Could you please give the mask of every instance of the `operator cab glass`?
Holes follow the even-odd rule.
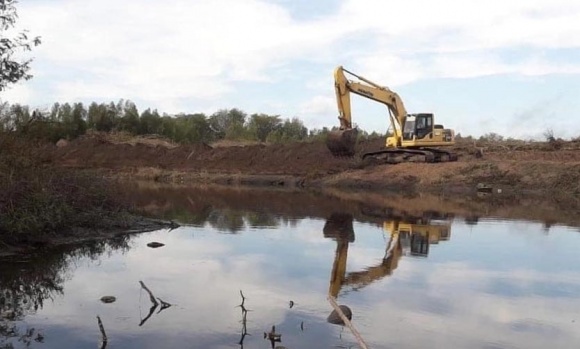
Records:
[[[403,140],[412,140],[414,136],[416,139],[420,139],[424,138],[432,132],[433,128],[433,114],[412,114],[408,115],[403,129]]]

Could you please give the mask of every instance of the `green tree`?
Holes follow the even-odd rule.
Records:
[[[86,133],[87,125],[86,118],[87,120],[87,111],[84,107],[82,103],[75,103],[72,108],[71,138],[75,138]]]
[[[265,114],[252,114],[248,123],[248,132],[253,138],[262,142],[266,141],[269,134],[275,131],[281,127],[281,121],[279,116],[272,116]]]
[[[241,138],[245,130],[244,126],[247,114],[239,109],[234,108],[229,110],[225,109],[218,110],[218,111],[210,116],[209,121],[210,126],[218,138],[237,139]]]
[[[118,109],[122,110],[122,115],[119,121],[119,129],[123,131],[129,132],[133,134],[138,134],[140,127],[139,113],[137,108],[135,104],[129,100],[121,101],[117,108]]]
[[[184,116],[180,118],[183,125],[183,129],[185,132],[183,139],[183,141],[192,142],[208,142],[213,140],[214,136],[214,132],[211,130],[208,119],[206,118],[205,114],[199,113]],[[175,140],[181,143],[181,140],[177,139]]]
[[[139,134],[162,134],[162,120],[157,112],[153,113],[150,108],[148,108],[142,112],[139,122]]]
[[[16,83],[22,79],[29,80],[32,76],[29,72],[32,59],[18,61],[13,56],[18,55],[23,51],[30,51],[33,46],[38,46],[41,42],[40,37],[29,38],[27,29],[12,35],[10,29],[14,27],[18,16],[16,8],[17,0],[0,0],[0,91],[2,91],[10,84]]]

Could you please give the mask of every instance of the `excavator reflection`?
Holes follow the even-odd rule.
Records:
[[[383,222],[383,230],[389,234],[389,240],[386,247],[385,254],[379,264],[360,271],[346,272],[349,243],[355,242],[355,235],[353,227],[353,215],[334,212],[327,220],[323,229],[324,237],[335,240],[337,244],[330,281],[329,294],[336,298],[343,287],[348,286],[354,290],[360,289],[392,273],[397,267],[401,256],[427,257],[430,245],[450,239],[450,222],[432,222],[419,219],[413,222],[399,219],[388,219]]]

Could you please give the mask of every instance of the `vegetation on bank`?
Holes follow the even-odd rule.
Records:
[[[61,139],[72,140],[84,134],[89,130],[104,132],[124,132],[134,135],[145,135],[154,134],[162,136],[174,142],[183,144],[201,142],[209,143],[222,140],[270,142],[274,143],[321,139],[325,138],[330,129],[326,128],[309,130],[299,118],[284,118],[278,115],[256,114],[249,115],[237,108],[219,110],[209,116],[202,113],[170,115],[149,109],[139,112],[135,104],[128,100],[121,100],[116,103],[91,103],[88,107],[81,103],[55,103],[49,111],[39,112],[19,104],[0,103],[0,130],[17,130],[31,139],[55,142]],[[380,137],[378,133],[369,133],[362,131],[361,138]]]
[[[0,137],[0,209],[0,245],[23,244],[46,241],[57,236],[63,236],[79,228],[97,229],[101,228],[122,227],[125,223],[129,206],[118,195],[113,184],[92,175],[51,167],[45,167],[28,140],[4,133]]]

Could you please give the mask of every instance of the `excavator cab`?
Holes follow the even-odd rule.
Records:
[[[403,140],[413,140],[413,136],[417,139],[423,139],[428,135],[432,134],[433,130],[433,114],[421,113],[423,114],[410,114],[406,119],[405,124],[403,128]]]

